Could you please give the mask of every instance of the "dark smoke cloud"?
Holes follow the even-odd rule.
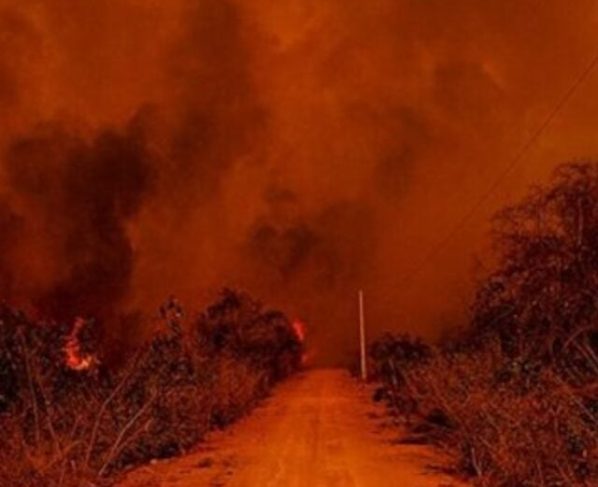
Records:
[[[240,17],[241,13],[231,0],[202,0],[198,2],[191,2],[184,12],[188,20],[180,39],[171,51],[170,70],[174,92],[174,119],[169,152],[172,163],[170,188],[175,187],[187,198],[200,202],[218,191],[222,179],[237,159],[255,146],[255,139],[266,123],[266,111],[260,100],[251,75],[251,53],[246,38],[250,33]],[[182,202],[183,211],[189,207],[188,199]],[[180,185],[180,178],[185,178],[187,184]]]
[[[380,154],[376,162],[375,173],[376,178],[375,182],[383,194],[394,200],[400,200],[408,191],[414,169],[418,161],[424,158],[427,147],[434,145],[433,137],[427,121],[416,111],[409,107],[400,107],[396,109],[386,110],[381,113],[369,114],[363,121],[364,125],[368,125],[389,127],[392,134],[391,140],[384,144],[385,148]]]
[[[354,286],[356,278],[366,266],[367,248],[373,246],[374,225],[371,209],[359,202],[339,202],[324,208],[313,214],[303,214],[294,217],[278,208],[273,208],[269,214],[261,216],[250,231],[247,243],[248,258],[255,266],[255,272],[272,272],[271,278],[277,286],[293,285],[299,275],[306,274],[311,281],[310,286],[317,292],[323,292],[339,286]],[[280,196],[283,204],[289,204],[290,193],[284,193]]]
[[[412,271],[471,206],[537,126],[593,54],[598,37],[596,7],[593,1],[535,0],[476,1],[404,0],[345,1],[177,0],[166,2],[127,0],[13,2],[0,0],[0,146],[3,162],[0,173],[0,211],[2,292],[54,315],[150,312],[171,292],[193,307],[203,305],[222,284],[244,286],[307,320],[314,345],[326,361],[342,357],[355,343],[355,295],[358,288],[365,288],[370,333],[390,328],[434,335],[463,316],[471,287],[471,256],[475,249],[486,260],[486,218],[497,208],[519,197],[529,182],[542,178],[563,159],[597,153],[593,123],[598,113],[597,82],[592,76],[516,174],[410,285]]]
[[[22,212],[26,232],[40,247],[41,254],[56,265],[47,284],[30,296],[36,308],[44,317],[69,320],[78,315],[107,319],[113,316],[127,294],[130,279],[134,269],[134,254],[126,229],[126,223],[136,216],[150,185],[153,167],[153,161],[146,147],[142,120],[138,117],[122,132],[107,130],[100,133],[90,141],[68,132],[59,125],[46,125],[27,135],[13,141],[8,150],[6,164],[10,187],[16,203]],[[4,245],[11,241],[10,234],[5,235]],[[2,218],[11,222],[16,218]]]
[[[248,230],[247,240],[244,244],[244,255],[248,265],[246,281],[263,294],[271,297],[306,320],[331,324],[312,328],[312,339],[316,342],[326,342],[329,347],[347,351],[353,338],[351,334],[333,333],[339,328],[332,323],[350,323],[353,317],[352,311],[330,304],[350,299],[361,283],[362,278],[372,264],[370,249],[377,247],[377,223],[371,207],[361,201],[339,201],[309,213],[301,208],[304,204],[300,196],[288,190],[270,189],[264,195],[268,208]]]
[[[11,296],[14,290],[15,282],[19,277],[13,271],[13,267],[12,262],[14,257],[13,253],[14,247],[20,244],[21,233],[23,222],[19,215],[15,214],[7,201],[0,199],[0,235],[2,235],[0,242],[0,294],[5,297]]]

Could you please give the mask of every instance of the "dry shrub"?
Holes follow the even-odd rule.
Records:
[[[409,441],[433,443],[446,450],[455,460],[456,471],[474,478],[480,486],[555,486],[592,485],[598,480],[598,407],[596,382],[577,389],[566,383],[556,372],[547,366],[535,372],[533,377],[526,377],[528,371],[520,370],[505,378],[504,368],[513,365],[506,362],[499,348],[496,344],[482,350],[453,352],[437,349],[429,359],[421,363],[402,366],[399,360],[394,359],[400,377],[387,365],[392,359],[386,358],[386,369],[380,361],[375,362],[379,377],[383,382],[391,407],[407,420],[410,433]],[[384,376],[379,371],[385,368]]]
[[[217,380],[213,385],[211,398],[212,424],[220,427],[224,427],[239,418],[261,398],[265,392],[264,385],[264,373],[256,373],[246,364],[230,359],[224,359],[218,363]]]
[[[183,311],[175,300],[171,300],[161,309],[165,324],[148,342],[138,348],[116,369],[107,367],[96,361],[88,368],[74,370],[66,364],[64,348],[70,332],[68,327],[52,323],[35,323],[8,307],[0,309],[0,423],[4,433],[0,449],[0,486],[73,486],[109,484],[119,471],[154,458],[163,458],[182,453],[195,445],[211,429],[223,427],[249,411],[269,390],[276,381],[285,378],[274,364],[277,357],[294,357],[291,362],[299,366],[302,346],[284,315],[266,310],[246,294],[225,290],[219,300],[196,320],[187,332],[183,332]],[[79,353],[92,353],[97,346],[90,335],[82,333]],[[218,310],[227,309],[227,320],[219,319]],[[209,330],[205,325],[208,314],[212,317]],[[286,373],[292,373],[296,368],[286,368]]]
[[[598,301],[595,290],[598,283],[598,163],[566,164],[557,170],[553,182],[545,188],[535,188],[523,202],[501,212],[496,219],[495,232],[498,255],[496,270],[480,284],[472,309],[472,322],[465,332],[432,349],[409,337],[385,337],[372,346],[371,356],[376,374],[383,384],[382,395],[388,397],[392,408],[408,420],[417,419],[410,429],[417,440],[434,442],[454,454],[459,472],[472,476],[479,485],[509,487],[598,486]]]

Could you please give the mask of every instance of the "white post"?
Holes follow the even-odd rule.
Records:
[[[367,381],[367,367],[366,344],[365,329],[364,306],[364,300],[363,291],[359,290],[358,296],[359,300],[359,315],[360,337],[360,347],[361,369],[361,377],[363,381]]]

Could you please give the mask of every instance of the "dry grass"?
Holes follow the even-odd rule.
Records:
[[[598,301],[595,294],[598,281],[598,164],[594,162],[575,162],[558,168],[551,183],[545,187],[537,187],[520,203],[501,212],[495,220],[497,268],[480,283],[472,307],[471,322],[463,333],[449,342],[432,348],[407,337],[384,337],[372,347],[372,361],[394,410],[415,423],[411,429],[422,440],[436,443],[454,454],[457,470],[474,478],[478,485],[508,487],[598,486]]]
[[[86,370],[71,370],[65,364],[63,346],[69,331],[58,325],[29,322],[25,316],[5,307],[0,313],[0,373],[3,379],[0,391],[0,422],[4,440],[0,446],[0,485],[23,487],[109,485],[119,471],[137,464],[182,453],[197,444],[210,429],[223,427],[249,411],[269,390],[273,384],[295,370],[300,363],[302,347],[283,314],[265,311],[247,295],[225,290],[221,299],[198,318],[188,333],[181,332],[181,311],[168,306],[163,329],[137,350],[116,371],[97,364]],[[279,362],[293,365],[283,372],[268,365]],[[250,342],[241,336],[240,330],[252,333]],[[276,330],[276,341],[272,342],[272,329]]]
[[[552,368],[546,367],[530,372],[519,370],[506,377],[505,367],[510,367],[497,346],[490,346],[481,350],[453,352],[433,350],[427,360],[402,366],[397,360],[396,366],[401,378],[392,377],[389,367],[381,376],[391,407],[404,419],[414,440],[436,444],[454,457],[456,472],[473,478],[480,486],[554,486],[595,485],[598,480],[598,381],[594,380],[579,388],[572,387]],[[376,370],[384,369],[378,361]]]

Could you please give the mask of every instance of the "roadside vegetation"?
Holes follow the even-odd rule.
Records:
[[[497,260],[496,269],[480,283],[471,310],[471,323],[451,338],[433,346],[411,336],[384,336],[371,345],[370,356],[375,376],[383,385],[376,393],[377,399],[384,399],[407,426],[410,435],[404,441],[431,443],[443,448],[454,460],[455,473],[470,477],[477,486],[523,487],[598,486],[598,164],[586,162],[563,165],[557,170],[550,185],[533,190],[526,200],[497,214],[494,225]]]
[[[246,293],[224,290],[219,299],[190,324],[183,323],[184,313],[177,301],[171,298],[160,310],[161,326],[146,343],[131,351],[119,367],[109,367],[102,363],[101,353],[94,341],[93,323],[78,319],[74,325],[33,322],[23,314],[6,306],[0,308],[0,461],[0,485],[24,487],[110,485],[121,470],[150,460],[181,454],[198,443],[211,430],[226,426],[251,410],[273,385],[296,371],[300,365],[303,347],[289,320],[280,312],[266,309]]]

